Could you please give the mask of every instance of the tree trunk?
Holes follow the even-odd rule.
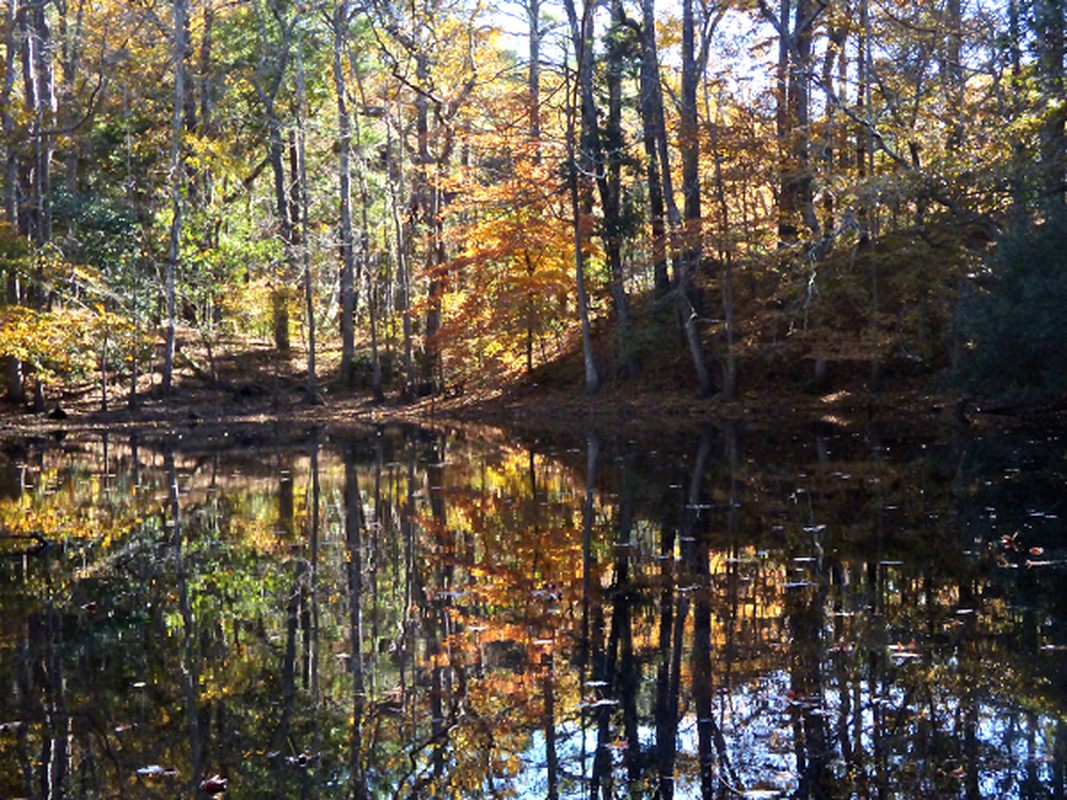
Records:
[[[165,281],[166,322],[162,390],[166,393],[171,392],[175,344],[176,306],[176,278],[180,254],[180,243],[182,231],[182,193],[184,174],[183,152],[184,136],[183,120],[185,100],[185,76],[184,61],[187,7],[186,0],[172,0],[173,15],[174,101],[172,121],[170,163],[171,171],[171,205],[172,213]]]
[[[416,172],[417,184],[413,188],[413,195],[417,202],[429,243],[425,255],[425,270],[430,277],[425,317],[421,381],[425,384],[432,386],[436,376],[438,364],[438,345],[436,339],[440,326],[440,300],[442,285],[438,271],[440,262],[441,226],[439,215],[439,195],[435,173],[431,179],[430,168],[437,163],[430,150],[429,114],[430,106],[430,55],[425,47],[421,47],[416,56],[416,75],[420,88],[415,98],[416,114],[417,154],[418,163]]]
[[[947,106],[949,115],[949,130],[947,145],[948,151],[956,151],[963,146],[965,131],[963,115],[964,85],[962,58],[962,15],[961,0],[948,0],[947,5],[948,23],[949,27],[946,47],[941,67]]]
[[[657,120],[663,118],[662,97],[659,82],[658,55],[655,28],[655,0],[643,0],[641,30],[640,104],[642,120],[642,137],[646,167],[646,177],[648,185],[655,295],[661,299],[667,296],[670,288],[668,265],[664,188],[661,174],[669,172],[670,164],[659,159]]]
[[[601,201],[604,215],[605,247],[610,269],[612,296],[618,320],[622,352],[622,369],[627,373],[632,367],[630,316],[622,262],[621,241],[623,233],[621,229],[621,174],[624,137],[622,126],[622,96],[623,62],[618,36],[611,33],[619,29],[625,24],[621,0],[611,0],[612,18],[608,49],[607,76],[609,101],[607,127],[605,132],[606,150],[600,156],[604,161],[604,179],[601,185]]]
[[[341,382],[344,387],[352,388],[355,382],[354,367],[354,320],[355,300],[354,255],[351,210],[351,176],[350,159],[351,137],[351,120],[347,100],[347,91],[343,65],[343,49],[347,30],[348,0],[337,0],[334,7],[333,24],[333,77],[337,99],[339,138],[338,172],[339,178],[341,279],[341,327],[342,339]]]
[[[388,126],[386,146],[389,160],[389,178],[388,182],[395,237],[396,266],[395,275],[396,287],[395,298],[396,312],[401,316],[403,336],[403,357],[404,379],[403,394],[407,395],[414,390],[414,376],[412,328],[410,313],[410,278],[409,257],[410,221],[406,225],[401,218],[400,206],[403,190],[403,165],[399,161],[402,156],[402,148],[398,147],[394,162],[393,144],[391,136],[392,126]]]
[[[17,0],[9,0],[7,17],[5,21],[5,53],[3,86],[0,98],[0,123],[4,134],[3,205],[4,221],[12,226],[12,230],[18,230],[18,145],[15,139],[15,118],[11,111],[15,79],[17,74],[16,63],[18,48],[16,41],[16,26],[19,9]],[[15,358],[0,359],[0,365],[6,396],[17,404],[25,401],[25,391],[22,362]],[[22,289],[17,270],[9,269],[4,276],[7,302],[14,304],[21,302]]]
[[[283,156],[282,123],[275,112],[272,100],[267,112],[269,132],[269,159],[272,167],[276,210],[283,250],[283,266],[275,271],[271,283],[271,297],[275,348],[280,355],[288,355],[291,349],[288,278],[290,254],[293,237],[292,223],[289,211],[289,200],[286,190],[286,182]]]
[[[1044,93],[1045,106],[1039,136],[1039,145],[1045,196],[1049,207],[1061,210],[1065,195],[1065,165],[1064,152],[1065,130],[1065,111],[1062,105],[1064,48],[1064,0],[1037,0],[1034,5],[1041,87]]]
[[[581,192],[579,182],[577,157],[575,151],[575,139],[576,133],[574,120],[577,103],[576,97],[578,90],[577,83],[574,88],[567,86],[567,122],[566,139],[568,162],[568,183],[570,196],[575,254],[575,274],[578,309],[582,334],[585,392],[590,395],[597,393],[601,387],[593,350],[588,298],[585,285],[584,241],[581,218]],[[584,49],[580,47],[577,54],[578,62],[578,72],[581,73]],[[567,0],[569,10],[573,8],[573,0]]]
[[[688,347],[694,366],[698,387],[698,398],[711,397],[715,389],[706,361],[698,324],[697,314],[689,298],[689,280],[701,263],[702,253],[701,199],[699,168],[699,136],[696,101],[698,79],[695,52],[695,24],[693,0],[683,0],[683,17],[681,115],[679,145],[681,154],[684,208],[683,252],[675,292],[678,314],[682,322]]]
[[[307,333],[307,373],[304,402],[310,405],[320,405],[324,402],[317,389],[316,352],[316,326],[314,300],[314,284],[310,251],[309,201],[306,168],[305,123],[305,110],[306,93],[304,67],[299,39],[297,45],[297,113],[296,148],[297,164],[295,172],[295,186],[299,195],[299,209],[301,234],[300,239]]]
[[[540,98],[540,49],[542,36],[541,27],[541,0],[527,0],[526,9],[527,13],[529,48],[528,81],[529,135],[531,141],[536,146],[535,158],[539,158],[539,145],[541,137]]]
[[[252,88],[263,106],[268,130],[268,157],[273,177],[273,191],[279,232],[283,250],[283,267],[275,268],[271,280],[271,298],[273,331],[276,351],[279,356],[287,356],[291,349],[289,326],[289,283],[292,278],[292,266],[294,237],[293,220],[295,215],[291,211],[286,189],[282,135],[282,122],[277,112],[276,101],[285,77],[291,52],[292,38],[295,22],[277,19],[282,28],[280,42],[262,41]]]
[[[619,235],[619,203],[615,171],[621,163],[614,157],[605,157],[600,131],[594,85],[592,41],[596,6],[591,0],[584,4],[582,18],[578,19],[574,0],[565,0],[572,42],[578,58],[577,75],[581,114],[581,173],[593,176],[600,196],[602,212],[602,239],[609,268],[612,297],[618,320],[619,335],[623,343],[622,367],[624,371],[630,369],[630,356],[627,351],[630,334],[629,310],[623,281]],[[609,127],[621,113],[621,83],[609,89]],[[609,67],[609,72],[619,71],[618,64]],[[617,80],[609,77],[609,82]]]
[[[364,278],[367,282],[367,299],[369,322],[372,365],[372,388],[375,401],[381,401],[384,397],[381,366],[378,343],[378,307],[376,291],[377,283],[377,269],[371,271],[370,225],[368,213],[372,203],[366,179],[362,132],[360,126],[360,118],[358,114],[354,117],[354,127],[357,161],[357,178],[359,187],[361,222],[357,267],[354,283],[352,304],[354,313],[359,301],[359,287]],[[355,69],[354,74],[362,106],[366,109],[367,103],[359,71]]]

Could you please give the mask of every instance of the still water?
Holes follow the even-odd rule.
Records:
[[[0,798],[229,797],[830,798],[1063,798],[1067,784],[1066,441],[1054,435],[890,437],[821,424],[776,434],[707,426],[668,438],[633,441],[614,432],[515,438],[490,430],[232,428],[183,436],[117,433],[8,441],[0,455]]]

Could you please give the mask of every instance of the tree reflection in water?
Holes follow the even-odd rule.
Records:
[[[227,797],[664,797],[1063,797],[1067,759],[1063,571],[1067,548],[1059,528],[1063,462],[1059,439],[881,440],[826,426],[778,437],[705,426],[677,442],[630,443],[602,432],[528,443],[491,432],[240,430],[194,442],[133,436],[11,442],[0,454],[0,674],[0,797],[196,796],[206,775],[227,777]],[[37,554],[34,536],[54,545]]]

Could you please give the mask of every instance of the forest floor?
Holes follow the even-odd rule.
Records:
[[[806,366],[741,362],[739,372],[741,389],[736,400],[726,401],[720,395],[698,400],[684,363],[658,363],[627,378],[611,377],[596,395],[584,394],[580,359],[573,352],[535,370],[532,375],[483,381],[479,386],[451,387],[442,395],[405,401],[395,389],[376,403],[368,388],[342,390],[337,379],[337,354],[327,349],[320,356],[320,404],[307,402],[305,365],[297,355],[281,364],[268,341],[240,339],[208,352],[191,335],[181,339],[171,393],[160,392],[159,375],[144,377],[139,387],[137,408],[130,408],[127,381],[109,385],[106,411],[99,377],[50,394],[46,413],[32,414],[26,404],[0,403],[0,438],[63,431],[144,428],[190,434],[239,423],[277,422],[328,427],[348,427],[386,423],[486,425],[501,429],[550,430],[598,429],[608,432],[681,431],[702,423],[718,424],[729,419],[759,429],[788,428],[817,421],[852,429],[876,422],[883,427],[916,433],[943,427],[1003,425],[1003,415],[969,414],[962,419],[955,396],[930,390],[935,381],[928,375],[888,374],[880,392],[868,388],[869,364],[842,360],[830,364],[827,382],[816,390],[807,379],[810,359]]]

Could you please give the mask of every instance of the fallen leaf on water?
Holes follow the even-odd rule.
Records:
[[[303,752],[297,755],[288,757],[287,762],[291,765],[299,767],[306,767],[318,761],[319,757],[317,754]]]
[[[178,777],[178,771],[172,767],[165,768],[159,765],[153,764],[136,770],[136,774],[143,777]]]
[[[225,791],[227,787],[228,779],[217,774],[202,781],[199,788],[206,793],[214,795],[219,794]]]

